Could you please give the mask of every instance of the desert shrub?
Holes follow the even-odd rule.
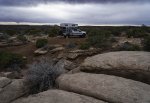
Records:
[[[26,33],[30,34],[28,35],[40,36],[42,32],[40,29],[29,29],[31,30],[27,30]]]
[[[122,44],[119,48],[120,51],[140,51],[141,49],[138,45],[129,43],[130,42],[126,42]]]
[[[10,36],[16,35],[17,33],[17,31],[15,30],[6,30],[5,33]]]
[[[79,48],[79,49],[86,50],[90,48],[90,44],[88,43],[82,43]]]
[[[63,73],[63,70],[60,68],[54,65],[55,63],[51,60],[47,58],[43,58],[38,61],[33,63],[34,64],[29,65],[29,69],[26,76],[25,77],[25,83],[30,90],[29,91],[30,94],[32,94],[44,91],[55,87],[55,81],[58,76],[62,73]]]
[[[115,37],[111,37],[110,40],[110,42],[114,43],[118,41],[117,40]]]
[[[127,33],[127,37],[128,37],[131,38],[129,37],[139,38],[148,36],[147,32],[142,28],[134,28],[127,30],[126,35]]]
[[[149,51],[150,51],[150,36],[144,38],[144,43],[143,41],[144,45],[144,50]]]
[[[39,48],[46,46],[48,44],[48,40],[46,39],[38,39],[36,42],[36,47]]]
[[[93,31],[93,35],[90,35],[87,40],[88,43],[92,46],[99,48],[106,48],[110,46],[110,38],[111,34],[108,32],[96,32],[94,33]]]
[[[24,43],[28,42],[27,41],[27,38],[23,35],[19,35],[18,34],[17,39],[23,42]]]
[[[69,42],[66,46],[67,49],[72,49],[76,47],[78,45],[74,42]]]
[[[117,28],[113,29],[112,27],[111,33],[115,36],[121,36],[121,31],[117,30],[120,28],[116,29]]]
[[[18,72],[18,68],[22,67],[23,65],[24,67],[25,61],[21,55],[12,53],[4,52],[5,51],[1,52],[0,53],[0,68],[5,69],[6,68],[10,68],[12,69],[8,71],[16,71],[17,70]]]
[[[1,34],[0,37],[0,41],[3,40],[8,40],[10,36],[4,33],[5,34]]]
[[[60,32],[59,27],[55,26],[53,27],[47,31],[47,32],[49,36],[50,37],[54,37],[59,35],[59,30]]]

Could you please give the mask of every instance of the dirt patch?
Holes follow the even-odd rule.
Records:
[[[35,43],[27,43],[29,44],[18,46],[14,46],[10,47],[0,48],[0,51],[6,51],[14,53],[20,54],[27,57],[28,64],[29,63],[30,63],[34,61],[34,59],[38,58],[40,56],[36,57],[35,58],[34,52],[37,48],[35,47]],[[48,38],[48,45],[53,45],[57,44],[65,46],[69,43],[74,43],[78,45],[85,41],[85,38],[80,38],[74,37],[70,38],[58,37],[54,37],[52,38]],[[46,56],[50,56],[54,57],[58,55],[58,53],[54,54],[52,54],[52,55],[48,53],[49,54],[43,55]]]

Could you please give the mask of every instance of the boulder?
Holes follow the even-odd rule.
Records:
[[[77,67],[78,66],[74,63],[65,59],[62,59],[58,61],[56,65],[57,67],[68,70],[71,70]]]
[[[115,38],[117,42],[113,44],[113,48],[118,48],[116,47],[120,46],[126,42],[131,43],[129,44],[139,45],[137,46],[142,47],[142,39],[140,38],[134,38],[120,37],[115,37]]]
[[[81,49],[77,50],[69,51],[69,53],[83,53],[87,51],[88,50],[79,50]]]
[[[73,60],[74,60],[80,56],[81,55],[83,54],[81,53],[68,53],[67,58]]]
[[[58,44],[54,44],[52,45],[48,45],[49,47],[55,49],[53,48],[58,48],[63,46]]]
[[[72,92],[77,93],[88,96],[96,98],[101,100],[106,101],[110,103],[150,103],[150,85],[143,83],[127,79],[120,77],[113,76],[102,74],[96,74],[84,73],[80,72],[82,73],[70,74],[66,74],[61,76],[57,79],[57,83],[60,89],[65,90]]]
[[[135,80],[142,81],[142,82],[150,84],[150,52],[134,51],[122,51],[120,52],[112,52],[96,55],[95,56],[86,58],[82,64],[80,70],[86,72],[92,72],[104,74],[107,74],[119,76],[132,79]]]
[[[58,53],[57,59],[60,59],[65,58],[65,54],[64,53],[60,53],[59,55]]]
[[[11,80],[5,77],[0,77],[0,88],[2,88],[6,86],[10,83],[11,83]]]
[[[43,55],[47,53],[48,51],[48,50],[41,48],[37,49],[34,53],[34,54],[39,55]]]
[[[72,59],[73,60],[79,57],[80,56],[90,56],[101,52],[101,49],[90,48],[89,50],[79,50],[69,51],[67,57],[68,59]]]
[[[0,76],[5,77],[12,79],[17,79],[21,78],[20,72],[19,74],[17,71],[12,71],[14,72],[2,72],[1,71]]]
[[[23,84],[23,80],[19,79],[21,80],[15,80],[13,81],[8,85],[3,88],[2,89],[0,93],[0,103],[9,103],[14,100],[24,95],[24,93],[25,95],[28,90],[26,89],[25,88]]]
[[[53,49],[49,52],[53,53],[57,52],[62,51],[66,48],[63,47],[60,47]]]
[[[73,93],[60,90],[50,90],[37,94],[33,95],[26,98],[22,98],[15,101],[12,103],[105,103],[102,101],[98,100],[91,97],[89,97]]]
[[[2,88],[0,88],[0,94],[2,92]]]

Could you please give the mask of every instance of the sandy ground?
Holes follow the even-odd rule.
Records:
[[[35,43],[28,43],[28,44],[20,46],[16,46],[10,47],[0,48],[0,50],[2,50],[14,53],[20,54],[26,57],[27,57],[28,63],[32,63],[36,57],[34,56],[34,52],[37,48],[36,49]],[[70,43],[74,43],[79,45],[80,44],[84,42],[86,38],[80,38],[74,37],[70,38],[58,37],[54,37],[52,38],[48,38],[48,44],[51,45],[57,44],[65,46],[66,45]],[[52,56],[55,54],[51,55]],[[48,54],[47,55],[48,57]]]

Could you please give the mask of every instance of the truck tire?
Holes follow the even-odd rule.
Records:
[[[64,35],[64,39],[65,38],[68,36]]]
[[[82,38],[85,38],[86,36],[86,34],[84,34],[83,33]]]
[[[67,37],[70,38],[70,34],[67,34]]]

